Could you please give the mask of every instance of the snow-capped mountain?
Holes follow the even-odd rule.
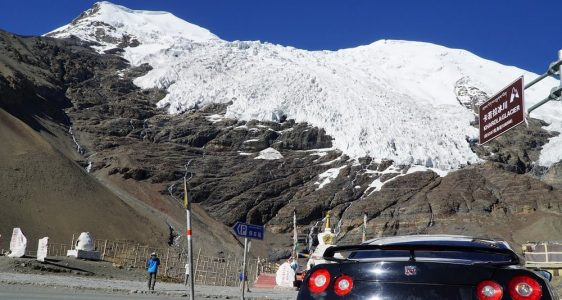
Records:
[[[69,24],[46,34],[58,38],[74,36],[84,40],[98,43],[95,47],[99,52],[115,48],[124,48],[123,56],[134,65],[147,63],[154,67],[152,71],[136,80],[135,84],[143,88],[159,87],[168,90],[168,95],[157,104],[173,114],[212,103],[230,103],[226,116],[241,119],[276,120],[287,117],[323,128],[334,138],[334,146],[354,158],[367,155],[377,159],[392,159],[398,164],[413,164],[448,170],[480,161],[470,148],[469,141],[477,138],[478,130],[470,125],[475,116],[470,106],[471,101],[479,102],[523,74],[527,81],[534,79],[537,75],[515,67],[505,66],[479,57],[466,51],[419,42],[383,40],[364,46],[336,51],[309,51],[254,41],[224,41],[207,30],[182,20],[169,13],[132,10],[106,2],[100,2]],[[551,124],[547,129],[562,132],[562,106],[557,103],[549,103],[532,113],[532,117],[540,118]],[[562,159],[562,135],[552,139],[543,149],[539,163],[548,166]],[[555,79],[547,79],[526,92],[526,105],[530,106],[546,97],[552,87],[559,85]]]

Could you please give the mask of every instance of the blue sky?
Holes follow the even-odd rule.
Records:
[[[312,50],[324,49],[333,50],[367,44],[380,39],[400,39],[430,42],[453,48],[465,49],[485,58],[494,60],[507,65],[514,65],[539,73],[544,72],[550,62],[557,60],[558,50],[562,48],[562,0],[484,0],[449,1],[426,0],[339,0],[196,0],[114,0],[113,2],[134,9],[159,10],[169,11],[190,22],[206,28],[225,40],[258,40]],[[5,0],[0,3],[0,28],[19,34],[30,35],[42,34],[67,23],[96,2],[88,0],[71,0],[15,1]]]

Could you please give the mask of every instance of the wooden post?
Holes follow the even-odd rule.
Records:
[[[164,276],[167,276],[168,268],[169,252],[170,252],[169,247],[167,250],[165,262],[165,269]]]
[[[139,249],[137,252],[138,257],[139,255],[138,262],[138,267],[140,268],[144,267],[143,266],[144,257],[143,256],[144,250]],[[139,246],[139,248],[142,248],[142,246]]]
[[[73,233],[72,237],[71,246],[71,250],[74,249],[74,244],[75,236]]]
[[[194,276],[197,274],[197,273],[199,262],[201,251],[201,247],[198,251],[198,255],[197,256],[194,270],[194,274],[192,275],[190,273],[190,276]],[[193,277],[195,278],[197,277]]]
[[[148,246],[146,246],[144,250],[144,254],[143,256],[144,262],[146,265],[146,262],[148,258],[149,250]]]
[[[259,275],[259,270],[260,260],[259,255],[256,262],[256,271],[255,276],[256,280]]]
[[[132,253],[129,254],[130,260],[132,261],[132,265],[135,267],[136,267],[137,257],[137,244],[133,244],[132,247]]]
[[[235,269],[234,271],[235,277],[234,275],[235,282],[234,286],[238,286],[239,284],[238,280],[239,276],[239,274],[238,274],[241,270],[240,266],[239,265],[239,261],[238,263],[236,256],[235,259],[234,265]]]
[[[202,263],[202,266],[198,266],[198,270],[199,269],[201,270],[197,273],[201,273],[201,282],[203,285],[207,282],[205,282],[206,274],[206,264],[205,257],[202,257],[204,258],[197,263]]]
[[[135,269],[137,267],[137,263],[140,261],[138,255],[139,246],[141,245],[137,244],[135,246],[133,256],[134,254],[134,265]]]
[[[112,243],[112,255],[113,253],[112,257],[115,263],[115,260],[117,252],[116,253],[117,249],[116,243],[114,240]]]
[[[105,240],[103,250],[101,259],[104,260],[105,260],[106,251],[107,247],[108,240]]]
[[[132,252],[133,258],[133,266],[136,267],[137,261],[137,255],[138,245],[135,245],[133,249],[133,254]]]
[[[116,264],[122,265],[121,258],[120,260],[121,255],[119,253],[120,246],[118,240],[116,243],[115,241],[115,246],[114,255],[115,261],[118,263]]]
[[[117,256],[117,252],[118,246],[116,242],[114,241],[112,242],[111,253],[110,251],[111,255],[110,256],[113,262],[116,262]]]
[[[230,255],[229,255],[226,262],[225,272],[225,276],[224,285],[222,286],[227,286],[227,281],[229,274],[229,269]]]

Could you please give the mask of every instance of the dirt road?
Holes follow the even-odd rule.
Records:
[[[110,299],[136,299],[140,298],[175,299],[187,296],[186,287],[182,284],[158,282],[154,294],[147,292],[146,282],[87,277],[48,275],[7,273],[0,273],[0,299]],[[228,287],[202,286],[196,286],[196,299],[229,299],[238,298],[240,294],[238,288]],[[246,299],[295,299],[297,292],[289,289],[254,289],[246,295]]]
[[[65,288],[43,287],[27,285],[8,285],[0,284],[0,299],[39,300],[83,300],[106,299],[114,300],[137,299],[154,299],[154,295],[135,295],[113,294],[101,292],[76,290]],[[157,298],[162,300],[171,299],[177,299],[177,297],[158,296]]]

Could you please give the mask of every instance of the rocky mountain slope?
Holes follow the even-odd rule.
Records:
[[[35,38],[37,45],[55,43],[65,55],[54,54],[38,46],[12,50],[8,56],[18,68],[30,68],[26,62],[28,56],[46,57],[47,62],[30,64],[36,69],[24,77],[32,87],[52,86],[59,92],[43,96],[27,108],[47,106],[53,111],[48,118],[65,132],[72,126],[72,134],[53,140],[84,169],[83,176],[93,176],[111,190],[151,215],[153,209],[180,234],[185,217],[180,204],[182,178],[189,176],[190,198],[195,203],[196,241],[220,252],[239,247],[227,228],[238,220],[267,226],[268,239],[253,250],[288,247],[293,211],[297,212],[298,229],[304,234],[320,222],[327,211],[332,210],[340,242],[358,242],[364,212],[368,217],[368,236],[416,233],[454,233],[499,236],[518,243],[531,239],[562,239],[560,220],[562,195],[559,166],[555,164],[559,108],[545,109],[539,119],[529,119],[529,126],[521,125],[482,147],[473,138],[474,110],[500,82],[495,78],[485,85],[474,81],[476,74],[501,77],[524,71],[480,59],[466,52],[447,49],[424,44],[411,44],[421,50],[421,61],[428,55],[436,62],[415,70],[412,87],[399,84],[408,72],[392,73],[388,70],[405,68],[409,65],[390,51],[405,42],[381,42],[357,49],[315,53],[255,42],[225,42],[203,29],[164,13],[132,11],[103,1],[51,36],[71,38],[63,42],[48,38]],[[41,132],[41,123],[34,125],[35,115],[17,116],[5,101],[2,107]],[[34,79],[34,74],[57,73],[56,80]],[[177,32],[161,33],[161,24],[175,25]],[[528,94],[537,98],[546,87],[539,87]],[[23,94],[30,90],[21,85],[13,89]],[[356,62],[366,67],[352,73]],[[86,44],[102,54],[84,50]],[[126,22],[145,22],[146,28]],[[150,28],[148,34],[138,34],[139,29]],[[347,79],[332,87],[333,79]],[[180,41],[170,46],[170,37]],[[0,89],[2,95],[12,90]],[[366,99],[368,93],[378,96]]]
[[[0,247],[7,250],[12,227],[21,227],[28,238],[30,248],[35,246],[38,238],[49,236],[51,241],[69,243],[73,235],[85,231],[91,232],[95,238],[130,239],[152,244],[158,244],[167,239],[168,229],[165,223],[150,215],[146,209],[139,210],[137,203],[123,201],[94,178],[90,176],[74,161],[80,157],[72,149],[73,143],[68,131],[68,120],[63,110],[72,104],[65,94],[65,88],[69,85],[90,79],[97,69],[106,64],[125,65],[121,59],[106,60],[98,59],[99,55],[75,42],[67,42],[41,38],[23,38],[4,32],[0,32],[0,141],[0,204],[0,232],[2,236]]]

